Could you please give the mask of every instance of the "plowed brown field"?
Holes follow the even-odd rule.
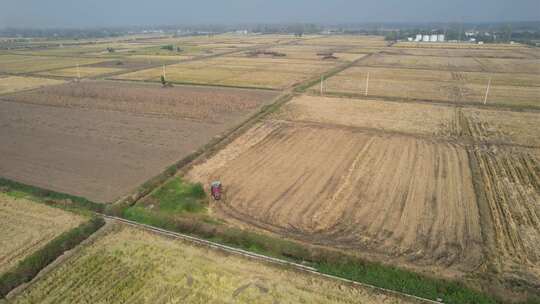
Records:
[[[439,143],[415,138],[365,134],[357,130],[341,127],[268,121],[252,129],[205,163],[195,167],[186,175],[190,180],[206,183],[219,178],[226,187],[226,199],[215,207],[223,217],[282,234],[322,244],[404,258],[417,264],[459,266],[469,269],[478,266],[482,259],[482,240],[477,206],[466,151],[462,147],[448,143]]]
[[[163,89],[156,85],[138,85],[118,83],[83,82],[76,84],[66,84],[3,97],[9,101],[0,101],[0,176],[44,188],[81,196],[100,202],[111,202],[133,190],[139,185],[205,144],[214,137],[235,126],[272,100],[276,93],[247,90],[185,87],[178,87]]]
[[[252,111],[264,103],[277,96],[276,92],[256,90],[186,86],[180,86],[164,89],[154,84],[138,84],[118,82],[98,81],[85,81],[78,83],[70,83],[63,85],[47,87],[27,92],[5,96],[0,99],[26,103],[89,109],[108,110],[155,116],[163,116],[171,118],[188,119],[209,122],[223,122],[246,111]]]

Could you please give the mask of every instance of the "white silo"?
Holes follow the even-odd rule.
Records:
[[[438,36],[435,34],[434,34],[430,36],[430,42],[437,42]]]
[[[430,40],[430,36],[428,35],[423,35],[422,41],[425,42],[429,42]]]
[[[438,37],[438,41],[440,42],[444,42],[445,40],[445,35],[443,34],[439,34]]]

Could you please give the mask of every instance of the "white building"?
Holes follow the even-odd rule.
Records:
[[[415,40],[417,42],[423,41],[422,40],[422,34],[417,34]]]
[[[435,34],[434,34],[430,36],[430,40],[428,41],[433,42],[437,42],[437,40],[438,36]]]
[[[441,34],[439,34],[438,37],[438,41],[440,42],[444,42],[445,40],[445,35]]]
[[[430,40],[430,36],[428,35],[423,35],[422,41],[425,42],[429,42]]]

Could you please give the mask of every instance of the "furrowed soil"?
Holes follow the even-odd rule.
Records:
[[[273,93],[242,90],[212,89],[181,87],[162,89],[157,86],[143,86],[116,84],[99,84],[82,82],[9,96],[9,101],[0,101],[0,155],[0,173],[3,177],[57,191],[85,197],[98,202],[110,202],[128,193],[172,164],[198,149],[214,137],[235,126],[272,100]]]
[[[196,246],[125,226],[116,225],[99,238],[82,248],[75,254],[9,302],[14,303],[219,303],[391,303],[411,303],[405,300],[382,294],[371,289],[359,288],[266,264],[206,248]]]
[[[443,267],[446,271],[475,269],[483,261],[481,229],[467,152],[463,147],[449,142],[443,143],[406,136],[395,136],[380,134],[369,134],[353,128],[316,124],[309,125],[271,120],[260,124],[239,138],[206,162],[196,166],[185,176],[189,179],[208,185],[210,181],[218,179],[226,185],[225,199],[213,206],[217,215],[238,225],[246,225],[318,244],[347,249],[355,253],[389,257],[409,265]]]
[[[217,123],[223,123],[243,116],[247,112],[253,111],[272,100],[278,93],[269,91],[225,88],[217,88],[190,86],[178,86],[170,88],[163,88],[154,84],[137,84],[120,82],[100,81],[86,81],[78,83],[70,83],[59,86],[53,86],[27,92],[5,96],[0,98],[4,100],[25,103],[97,110],[107,110],[172,118]]]
[[[16,265],[20,261],[42,247],[57,236],[66,231],[77,226],[83,222],[84,218],[65,211],[33,202],[23,198],[16,198],[0,193],[0,231],[3,231],[0,235],[0,275]]]

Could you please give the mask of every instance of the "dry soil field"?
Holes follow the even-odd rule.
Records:
[[[226,187],[226,200],[214,206],[223,217],[282,234],[322,244],[352,249],[357,252],[367,250],[375,253],[404,259],[424,265],[435,264],[466,269],[477,267],[482,260],[481,239],[479,217],[466,150],[458,145],[404,136],[365,133],[353,128],[316,124],[308,125],[275,121],[268,121],[257,126],[206,162],[195,167],[186,175],[190,180],[206,183],[219,178]]]
[[[98,239],[82,248],[67,260],[13,299],[11,303],[188,303],[351,303],[411,303],[367,289],[356,288],[340,283],[296,272],[208,249],[155,235],[148,232],[122,226],[115,226],[103,233]]]
[[[269,232],[318,244],[341,248],[366,256],[398,264],[422,268],[448,275],[455,269],[459,273],[481,272],[486,263],[498,270],[500,276],[536,284],[540,283],[538,239],[540,235],[540,157],[538,135],[539,113],[397,102],[309,96],[303,95],[288,102],[267,120],[257,125],[213,156],[197,163],[184,175],[190,180],[207,184],[214,180],[221,180],[225,186],[225,200],[211,206],[214,214],[234,225]]]
[[[0,192],[0,231],[3,231],[0,235],[0,275],[8,270],[26,257],[31,254],[62,233],[77,226],[83,222],[84,218],[62,210],[50,207],[21,198],[14,198]]]
[[[274,98],[274,92],[213,88],[181,87],[163,89],[156,85],[140,85],[103,82],[83,82],[45,88],[40,90],[5,96],[5,101],[0,101],[0,152],[2,156],[0,160],[1,176],[58,191],[86,197],[99,202],[109,202],[125,194],[177,161],[205,144],[215,136],[236,125]]]

